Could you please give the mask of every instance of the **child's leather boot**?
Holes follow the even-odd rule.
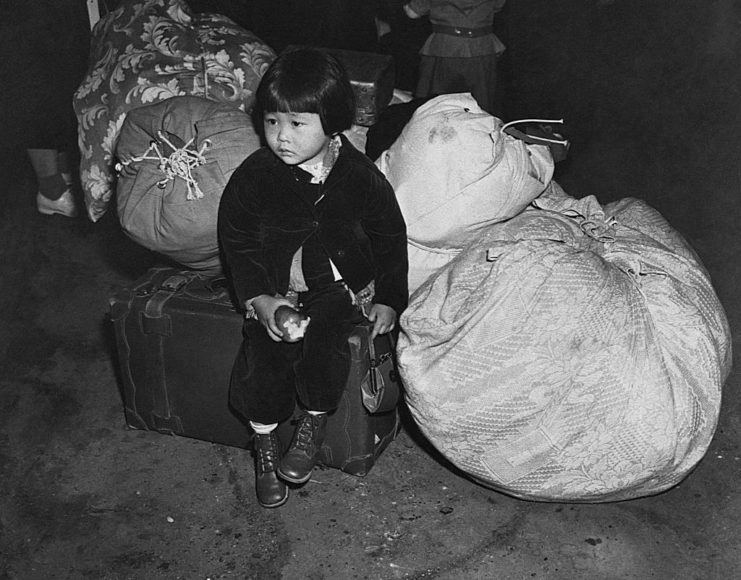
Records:
[[[325,435],[327,418],[327,414],[314,415],[307,413],[300,417],[292,442],[287,453],[283,456],[278,469],[279,476],[289,482],[298,484],[306,482],[310,477],[317,460]]]
[[[284,482],[277,477],[277,470],[280,453],[280,444],[274,431],[267,434],[255,434],[253,441],[256,465],[255,469],[256,491],[258,501],[261,506],[267,508],[274,508],[282,505],[288,500],[288,489]]]

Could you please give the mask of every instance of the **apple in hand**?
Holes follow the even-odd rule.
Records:
[[[299,341],[304,335],[310,321],[310,318],[300,311],[287,305],[280,305],[275,312],[275,320],[277,325],[283,334],[282,340],[291,343]]]

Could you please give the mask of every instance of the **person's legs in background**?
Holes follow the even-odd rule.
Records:
[[[34,172],[37,208],[44,215],[76,216],[75,195],[78,191],[69,186],[78,170],[72,167],[77,160],[77,121],[73,107],[73,95],[85,75],[90,47],[90,30],[86,3],[79,0],[55,0],[51,2],[29,2],[22,0],[8,0],[0,25],[0,54],[12,54],[13,58],[0,59],[0,77],[7,79],[0,97],[0,124],[3,128],[2,159],[17,155],[24,167],[30,166]]]
[[[77,216],[77,209],[72,192],[72,176],[66,154],[60,152],[56,149],[32,149],[28,148],[27,153],[37,179],[38,191],[36,198],[37,208],[40,213],[47,215],[57,214],[72,217]]]

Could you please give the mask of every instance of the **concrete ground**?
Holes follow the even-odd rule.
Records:
[[[9,152],[4,158],[0,209],[0,579],[341,579],[722,579],[738,577],[741,566],[741,449],[741,378],[736,369],[728,378],[718,431],[706,456],[684,481],[664,494],[615,504],[527,503],[479,486],[453,470],[424,445],[409,422],[366,477],[360,479],[335,470],[321,470],[279,510],[264,510],[254,500],[252,462],[247,450],[126,428],[114,367],[107,297],[157,262],[157,257],[126,239],[111,212],[99,222],[38,215],[34,205],[35,183],[23,154]],[[520,44],[510,41],[514,68],[539,64],[539,74],[513,75],[509,102],[512,114],[563,111],[571,120],[571,158],[559,167],[558,181],[575,197],[594,193],[604,203],[627,195],[646,199],[692,242],[708,268],[729,317],[736,347],[741,320],[740,270],[741,166],[738,41],[718,45],[716,35],[689,50],[667,44],[657,53],[654,36],[639,34],[643,19],[602,3],[614,12],[587,23],[592,29],[563,29],[555,14],[521,14]],[[617,36],[611,23],[620,16],[636,26]],[[659,30],[666,37],[688,23],[686,19]]]

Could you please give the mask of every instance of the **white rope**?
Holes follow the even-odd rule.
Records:
[[[166,158],[161,152],[157,141],[152,141],[143,155],[119,162],[116,166],[117,171],[132,163],[147,160],[158,161],[158,167],[165,177],[156,184],[163,189],[169,181],[173,181],[177,176],[185,181],[188,189],[186,200],[202,199],[204,195],[192,174],[194,168],[207,163],[204,155],[211,145],[211,140],[205,139],[199,150],[188,148],[195,142],[193,137],[180,148],[175,147],[162,132],[158,130],[157,137],[171,148],[172,152]]]

